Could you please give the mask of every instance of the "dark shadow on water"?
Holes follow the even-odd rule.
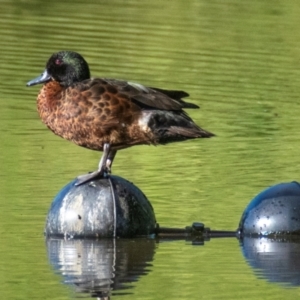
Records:
[[[46,240],[48,256],[51,264],[59,275],[63,275],[63,283],[72,286],[75,292],[84,294],[101,299],[109,299],[112,291],[130,289],[130,283],[138,280],[140,276],[148,274],[155,253],[156,243],[155,239],[123,239],[83,240],[69,240],[50,238]]]
[[[203,246],[213,238],[236,238],[233,232],[223,232],[213,231],[200,237],[190,236],[176,236],[171,230],[167,230],[161,238],[113,239],[92,240],[86,239],[68,240],[53,238],[46,239],[47,250],[50,263],[58,274],[62,276],[64,284],[68,285],[81,297],[95,297],[99,299],[110,299],[111,295],[132,294],[132,283],[138,281],[140,277],[151,272],[152,264],[158,243],[165,242],[171,242],[175,240],[182,239],[193,245]],[[286,236],[281,238],[244,237],[240,239],[240,245],[245,259],[258,278],[287,287],[298,287],[300,283],[300,239],[294,236]]]
[[[194,245],[202,246],[212,238],[225,238],[236,237],[235,231],[215,231],[205,227],[204,223],[194,222],[192,225],[185,228],[169,228],[163,227],[158,230],[156,238],[116,239],[111,238],[97,240],[91,239],[67,239],[50,237],[46,239],[46,244],[49,261],[58,274],[63,275],[63,283],[72,287],[75,292],[80,294],[84,294],[88,297],[96,297],[99,299],[110,299],[111,294],[117,291],[117,295],[130,293],[131,283],[137,281],[142,275],[146,275],[151,271],[152,263],[156,249],[156,245],[161,242],[169,242],[177,240],[184,240]]]
[[[269,238],[264,238],[244,237],[241,241],[241,246],[244,257],[249,264],[255,271],[255,275],[270,282],[279,284],[288,287],[298,287],[300,284],[300,239],[299,237]]]

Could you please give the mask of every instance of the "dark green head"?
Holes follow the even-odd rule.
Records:
[[[63,86],[69,86],[74,83],[82,81],[90,78],[90,74],[89,67],[87,63],[81,55],[75,52],[67,51],[60,51],[60,52],[53,54],[47,62],[45,71],[38,77],[28,82],[26,86],[31,86],[37,84],[44,83],[49,81],[54,80],[58,82]]]

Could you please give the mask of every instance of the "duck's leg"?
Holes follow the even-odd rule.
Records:
[[[117,151],[112,149],[109,152],[109,153],[106,160],[106,169],[109,174],[111,171],[112,164]]]
[[[110,172],[110,168],[112,164],[112,161],[116,153],[116,151],[114,150],[110,150],[110,144],[106,143],[103,147],[103,154],[101,158],[99,163],[98,170],[87,174],[81,175],[77,177],[77,182],[74,184],[77,186],[97,178],[102,177],[106,174],[104,173],[108,173]],[[112,153],[112,155],[109,154]]]

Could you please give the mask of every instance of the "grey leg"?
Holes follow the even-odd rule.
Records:
[[[77,186],[97,178],[105,176],[105,173],[110,172],[110,167],[108,170],[107,166],[107,162],[110,157],[110,144],[106,143],[103,147],[103,153],[99,163],[98,170],[87,174],[81,175],[77,177],[77,182],[74,184]],[[115,155],[116,151],[112,150],[111,152],[114,152],[113,158]],[[111,161],[110,165],[111,167],[111,163],[112,163]]]

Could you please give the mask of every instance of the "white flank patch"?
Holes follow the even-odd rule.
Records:
[[[143,111],[141,116],[139,117],[138,122],[138,123],[142,130],[146,132],[147,131],[149,130],[148,123],[149,123],[150,113],[148,112]]]

